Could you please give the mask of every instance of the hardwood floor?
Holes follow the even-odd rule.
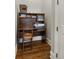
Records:
[[[32,45],[32,47],[26,47],[28,48],[25,47],[24,52],[22,48],[21,50],[19,47],[17,54],[16,59],[50,59],[50,46],[45,42],[46,43],[37,42],[33,42]]]

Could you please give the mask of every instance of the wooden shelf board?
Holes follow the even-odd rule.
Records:
[[[19,14],[23,14],[32,15],[44,15],[44,13],[24,13],[20,12]]]
[[[27,18],[31,19],[35,19],[37,18],[27,17],[19,17],[19,19],[26,19]]]
[[[26,28],[28,29],[24,28],[18,28],[18,30],[33,30],[42,31],[46,30],[46,28],[42,29],[32,28]]]
[[[33,28],[26,28],[28,29],[24,28],[18,28],[18,30],[33,30]]]

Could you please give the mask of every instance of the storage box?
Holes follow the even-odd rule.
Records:
[[[34,41],[42,40],[42,36],[34,36],[33,38],[33,42]]]

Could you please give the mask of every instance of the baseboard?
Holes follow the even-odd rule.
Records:
[[[55,55],[51,49],[50,54],[50,59],[54,59],[55,57]],[[52,43],[51,45],[51,41],[48,37],[47,40],[47,42],[51,47]]]
[[[53,59],[53,53],[54,52],[50,51],[50,59]],[[50,41],[48,37],[47,39],[47,43],[51,46],[51,39]]]
[[[47,37],[47,42],[51,47],[51,39],[50,41]]]
[[[51,50],[50,52],[50,58],[53,59],[54,59],[54,55],[55,56],[53,52]]]

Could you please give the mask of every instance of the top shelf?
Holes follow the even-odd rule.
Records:
[[[39,22],[44,22],[45,18],[45,14],[43,13],[21,13],[20,11],[19,15],[19,19],[35,19]]]
[[[44,15],[44,13],[27,13],[19,12],[19,14],[23,14],[32,15]]]

